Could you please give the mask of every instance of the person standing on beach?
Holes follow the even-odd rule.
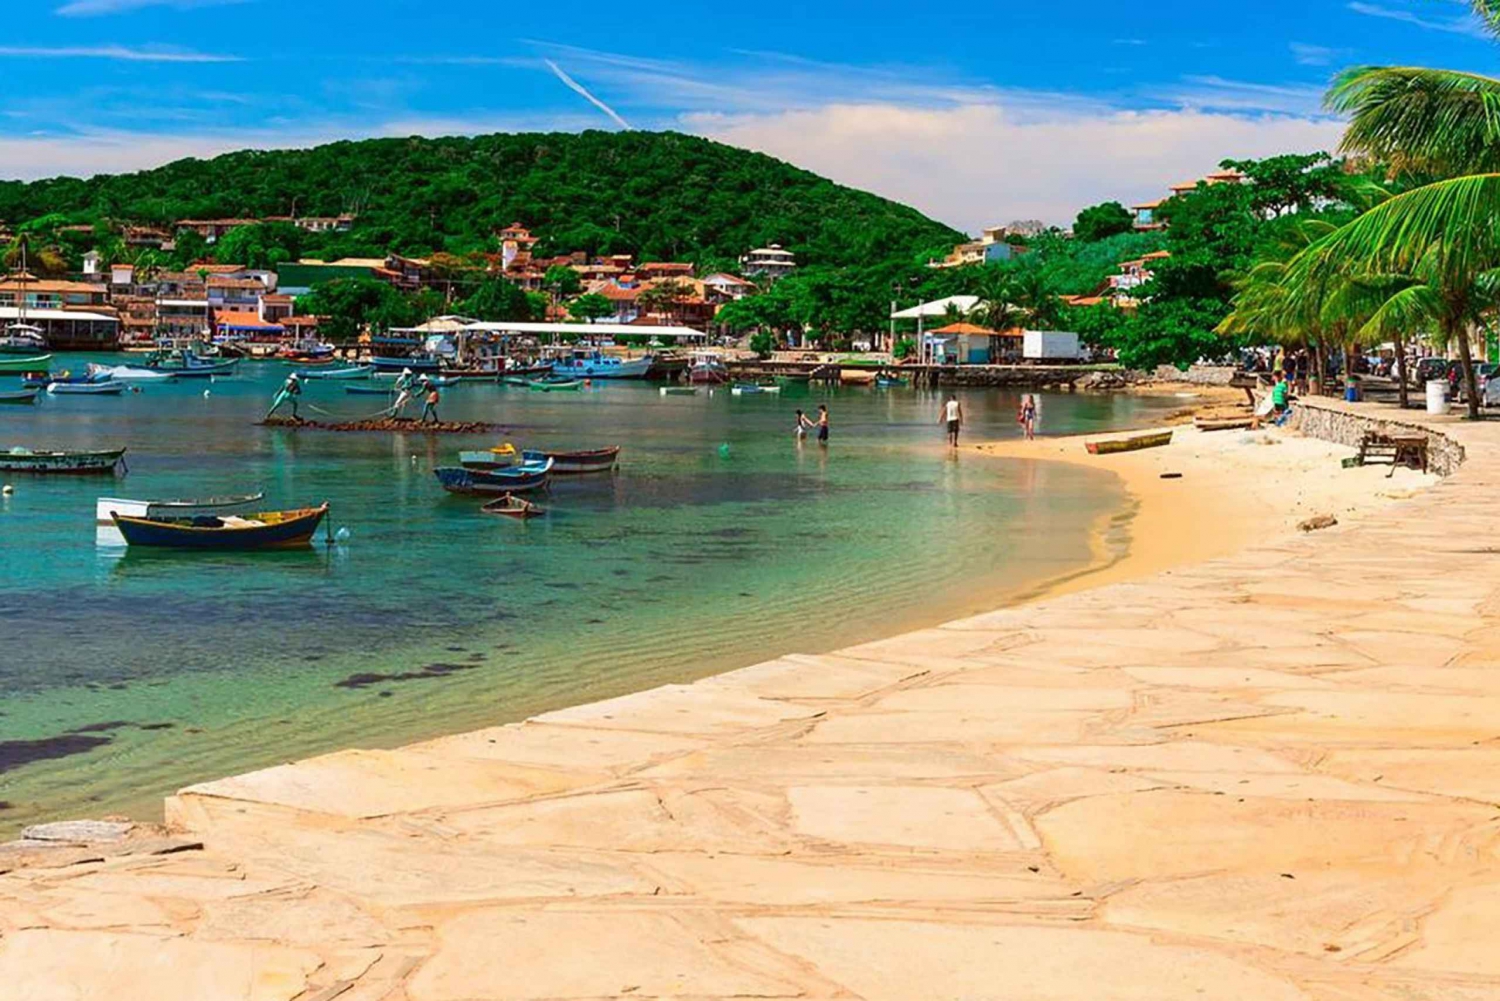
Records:
[[[963,413],[961,405],[954,395],[950,393],[942,409],[939,422],[946,422],[947,436],[950,447],[958,448],[960,430],[963,422]]]
[[[829,414],[827,404],[819,404],[818,411],[818,417],[816,422],[817,432],[817,440],[820,445],[826,446],[829,439]]]
[[[1037,421],[1037,405],[1033,394],[1025,394],[1022,398],[1017,418],[1018,422],[1022,426],[1026,440],[1034,440]]]

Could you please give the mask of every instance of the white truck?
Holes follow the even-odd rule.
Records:
[[[1078,334],[1072,332],[1024,330],[1023,335],[1023,356],[1026,361],[1047,362],[1076,362],[1082,358]]]

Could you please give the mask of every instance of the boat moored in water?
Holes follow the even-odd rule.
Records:
[[[253,494],[197,499],[155,500],[136,500],[117,498],[98,498],[96,502],[96,524],[112,526],[114,514],[151,520],[213,516],[243,511],[262,501],[265,495],[262,491]]]
[[[374,366],[366,364],[342,369],[330,370],[317,369],[313,370],[299,370],[295,373],[302,380],[361,380],[370,378],[374,371]]]
[[[40,391],[37,387],[15,391],[0,391],[0,405],[7,404],[29,404],[34,403]]]
[[[781,390],[780,385],[764,385],[749,383],[751,384],[735,384],[730,391],[735,396],[770,394],[779,394]]]
[[[586,378],[599,379],[644,379],[655,360],[650,354],[631,360],[607,354],[596,348],[575,348],[568,354],[553,361],[553,374],[559,378],[578,379]]]
[[[0,451],[0,472],[18,472],[48,474],[110,474],[121,464],[126,449],[83,451],[65,450],[39,451],[18,447],[5,451]]]
[[[621,446],[612,446],[600,449],[575,451],[527,450],[522,453],[523,462],[534,466],[543,463],[549,463],[553,475],[576,475],[609,472],[617,465]]]
[[[553,464],[549,461],[540,465],[525,463],[504,469],[481,470],[458,467],[440,467],[434,470],[434,474],[446,491],[462,494],[488,494],[499,495],[509,492],[520,492],[540,489],[548,484]]]
[[[49,346],[44,333],[40,328],[24,323],[13,323],[0,332],[0,354],[16,354],[35,355],[41,352],[46,352]]]
[[[46,388],[46,392],[50,395],[120,395],[126,387],[123,383],[111,380],[104,382],[94,382],[54,381],[49,383]]]
[[[122,365],[116,366],[90,364],[88,368],[88,376],[91,382],[107,382],[111,381],[128,382],[164,382],[175,381],[176,373]]]
[[[533,391],[546,392],[571,391],[579,391],[582,386],[581,380],[558,379],[556,380],[534,380],[527,383],[529,389]]]
[[[541,516],[546,513],[545,509],[523,498],[515,497],[512,493],[507,493],[500,498],[484,504],[481,509],[485,513],[505,516],[520,520]]]
[[[163,518],[143,518],[112,513],[111,520],[129,545],[166,548],[220,550],[252,550],[293,548],[307,546],[329,509],[326,502],[318,507],[243,515],[226,514]]]
[[[0,373],[21,374],[48,370],[49,364],[54,357],[50,353],[36,356],[11,358],[0,357]]]

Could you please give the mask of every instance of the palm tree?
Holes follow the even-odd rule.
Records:
[[[1339,75],[1325,100],[1331,109],[1352,116],[1341,146],[1344,152],[1368,156],[1390,164],[1392,171],[1422,180],[1434,177],[1441,179],[1375,207],[1326,241],[1328,246],[1309,256],[1305,268],[1309,274],[1350,268],[1378,273],[1411,275],[1416,280],[1399,304],[1393,304],[1382,323],[1423,318],[1444,342],[1457,343],[1472,418],[1481,416],[1469,334],[1494,306],[1490,273],[1500,266],[1500,248],[1493,232],[1500,214],[1500,80],[1475,74],[1415,67],[1357,67]],[[1492,34],[1500,36],[1500,0],[1470,0],[1470,6]]]

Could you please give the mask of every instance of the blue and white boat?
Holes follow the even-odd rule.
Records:
[[[439,467],[433,471],[444,489],[452,493],[501,495],[506,493],[521,492],[543,488],[550,480],[553,463],[550,459],[540,464],[525,462],[511,467],[485,470],[456,467]]]
[[[443,364],[441,359],[435,356],[414,356],[404,357],[381,356],[377,355],[370,358],[375,374],[398,374],[408,368],[414,373],[440,373]]]
[[[336,370],[320,370],[316,369],[296,370],[298,377],[303,380],[357,380],[368,379],[374,371],[374,365],[360,365]]]
[[[573,379],[639,379],[645,377],[654,363],[654,356],[648,355],[635,359],[623,359],[605,354],[596,348],[576,348],[570,354],[554,360],[553,369],[554,378]]]

